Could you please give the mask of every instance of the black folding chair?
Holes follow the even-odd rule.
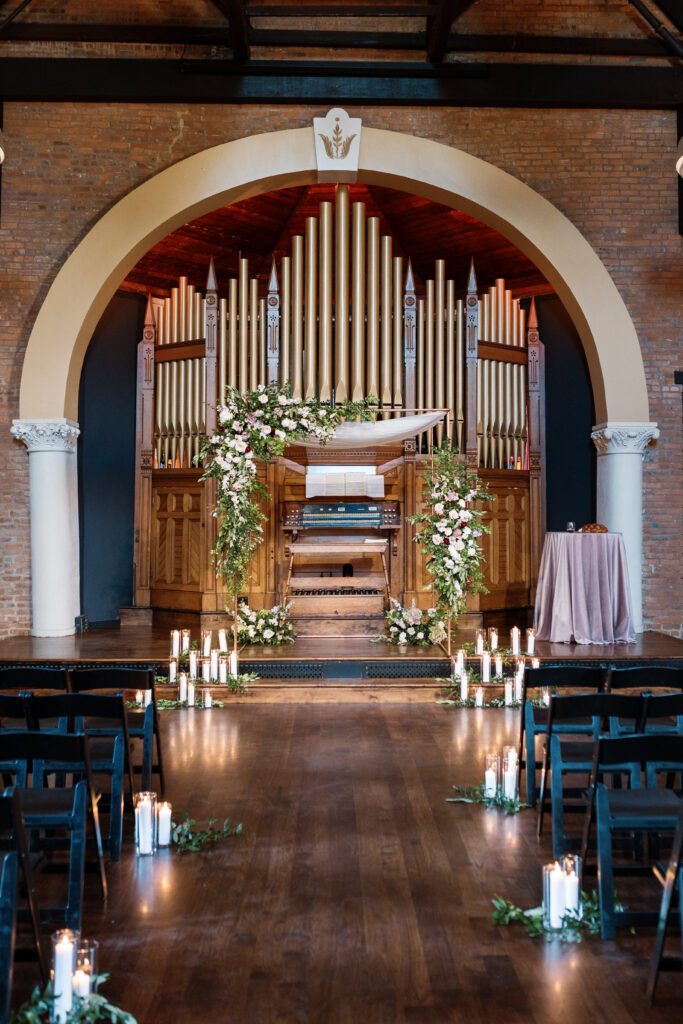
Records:
[[[29,696],[27,706],[31,728],[39,730],[45,720],[63,720],[67,731],[71,733],[85,732],[89,738],[88,751],[92,775],[107,775],[111,780],[108,802],[100,802],[100,809],[106,806],[109,812],[109,827],[108,846],[112,860],[118,860],[121,852],[123,830],[124,770],[127,774],[131,806],[134,790],[131,764],[127,713],[123,696],[86,693],[68,693],[48,696]]]
[[[650,970],[647,988],[647,994],[651,1005],[654,1000],[659,974],[661,970],[683,970],[683,874],[681,870],[681,861],[683,853],[683,805],[679,814],[678,823],[665,876],[663,880],[663,891],[656,937],[651,959]],[[672,908],[674,892],[678,886],[678,910],[681,951],[679,956],[664,955],[664,951],[667,929]]]
[[[15,789],[8,789],[0,797],[0,833],[3,837],[2,844],[3,848],[16,856],[18,869],[22,880],[26,896],[26,915],[30,923],[34,949],[31,954],[38,960],[43,985],[49,981],[49,962],[40,924],[40,915],[34,887],[27,834],[24,823],[20,792]],[[3,872],[0,901],[4,908],[5,881]],[[14,919],[24,916],[15,912]],[[3,931],[3,948],[6,940],[4,929]],[[3,929],[6,921],[3,909]],[[17,891],[15,886],[14,898],[16,901]],[[7,884],[9,889],[10,883],[8,879]],[[14,925],[12,930],[15,935]]]
[[[36,690],[50,690],[65,691],[67,687],[67,673],[65,668],[32,666],[12,667],[5,667],[0,664],[0,690],[4,691],[11,690],[21,691]]]
[[[604,939],[614,939],[617,925],[650,922],[657,918],[654,914],[615,910],[613,876],[620,873],[637,874],[651,871],[646,865],[614,867],[612,851],[612,833],[673,833],[677,826],[681,808],[681,799],[674,791],[657,785],[659,773],[683,770],[683,737],[675,735],[641,735],[601,738],[596,741],[581,851],[585,863],[594,819],[596,824],[598,872],[598,891],[601,915],[601,934]],[[646,789],[636,785],[630,789],[609,789],[599,780],[603,773],[618,770],[625,764],[637,764],[645,769]]]
[[[608,687],[610,691],[626,688],[648,690],[654,687],[660,687],[672,690],[683,690],[683,668],[662,666],[657,663],[652,663],[651,665],[645,666],[630,667],[626,665],[615,666],[609,670]]]
[[[644,731],[661,734],[683,734],[683,692],[678,693],[660,694],[645,693]]]
[[[535,805],[537,796],[536,777],[536,769],[542,766],[536,759],[535,744],[537,735],[545,732],[548,714],[548,708],[535,707],[528,699],[529,690],[556,689],[569,689],[605,691],[607,670],[576,666],[557,668],[544,666],[537,668],[525,668],[523,680],[519,737],[518,746],[518,779],[521,793],[521,772],[523,767],[526,772],[526,802],[531,805]],[[526,739],[526,756],[523,755]]]
[[[165,780],[159,718],[156,703],[155,674],[153,669],[147,670],[122,668],[92,669],[75,669],[69,672],[69,690],[76,693],[98,690],[118,691],[127,690],[152,690],[152,727],[150,735],[146,711],[129,713],[128,730],[130,739],[142,739],[143,750],[140,771],[142,775],[142,788],[146,789],[150,788],[152,775],[156,772],[159,777],[159,790],[162,797],[165,792]],[[153,759],[153,750],[156,745],[156,763]]]
[[[17,852],[9,852],[3,857],[0,878],[0,1024],[7,1024],[10,1013],[16,927],[16,913],[18,866]]]

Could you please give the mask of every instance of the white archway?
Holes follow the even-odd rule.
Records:
[[[73,535],[76,421],[81,367],[93,330],[122,279],[153,244],[182,224],[220,206],[285,186],[315,182],[317,174],[313,129],[308,127],[243,138],[205,150],[164,170],[125,196],[95,224],[58,272],[34,324],[25,355],[20,392],[20,418],[12,429],[41,460],[32,457],[31,482],[34,634],[53,635],[73,632],[73,617],[79,611],[77,546],[65,542],[64,530]],[[459,150],[402,133],[363,128],[357,179],[418,194],[467,212],[500,231],[537,264],[557,292],[577,327],[587,357],[598,421],[599,465],[609,461],[610,473],[598,471],[599,516],[626,535],[637,625],[641,625],[640,577],[642,530],[640,467],[642,450],[656,430],[648,421],[648,403],[644,369],[635,328],[612,279],[588,242],[561,212],[528,186],[496,167]],[[38,522],[58,498],[69,511],[55,544],[53,521]],[[46,452],[61,455],[63,483],[45,470]],[[637,502],[627,501],[622,489],[637,486]],[[50,476],[51,500],[44,504],[42,490]],[[613,501],[617,484],[623,500]]]

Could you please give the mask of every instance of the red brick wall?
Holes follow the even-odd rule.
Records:
[[[683,265],[677,224],[676,143],[675,114],[667,112],[368,108],[360,111],[366,124],[413,133],[467,150],[519,177],[561,209],[587,237],[609,269],[633,317],[643,350],[650,398],[650,417],[659,422],[662,435],[645,466],[645,612],[648,626],[681,635],[679,522],[681,505],[681,390],[673,385],[673,370],[681,368]],[[6,104],[4,123],[7,157],[2,176],[2,220],[0,226],[0,373],[2,377],[0,453],[1,636],[29,627],[29,574],[26,454],[8,434],[11,418],[17,415],[22,356],[35,315],[57,270],[94,221],[126,192],[173,162],[206,147],[249,134],[305,125],[320,109],[148,105]]]

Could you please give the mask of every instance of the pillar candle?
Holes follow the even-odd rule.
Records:
[[[465,652],[463,649],[459,649],[456,655],[455,670],[456,674],[462,675],[465,670]]]
[[[565,873],[557,861],[550,875],[549,894],[549,923],[551,928],[560,928],[565,910]]]
[[[535,651],[535,630],[530,628],[526,630],[527,651],[526,652],[528,656],[534,655]]]
[[[203,692],[203,705],[205,709],[210,709],[212,706],[212,694],[210,689],[206,688]]]
[[[170,803],[166,802],[161,802],[158,807],[158,836],[157,838],[158,846],[169,846],[171,842],[171,830],[172,808]]]
[[[148,689],[144,691],[144,707],[149,706],[152,702],[152,689]]]
[[[475,651],[476,655],[482,655],[484,651],[484,630],[477,630],[476,637],[476,642]]]
[[[521,702],[523,693],[523,674],[518,673],[515,678],[515,702]]]
[[[193,680],[188,680],[187,689],[187,703],[188,707],[195,707],[195,684]]]
[[[495,768],[492,766],[488,766],[485,771],[485,796],[488,798],[495,798],[497,791],[497,774]]]
[[[481,676],[482,682],[486,683],[490,682],[490,675],[491,657],[489,651],[484,651],[481,657]]]
[[[510,630],[510,643],[512,654],[516,656],[520,654],[520,632],[519,628],[515,626]]]
[[[513,684],[512,679],[506,679],[504,686],[504,700],[506,706],[511,706],[513,702]]]
[[[233,650],[230,654],[230,676],[237,679],[238,673],[238,657],[237,652]]]
[[[212,645],[212,630],[202,630],[202,643],[201,647],[202,651],[202,656],[206,657],[210,656]]]
[[[565,874],[565,911],[574,914],[578,916],[580,911],[580,892],[579,879],[577,874],[573,869]]]
[[[144,702],[144,691],[140,690],[136,690],[136,705],[142,706]]]
[[[174,684],[177,679],[178,667],[178,663],[177,659],[173,658],[169,662],[169,684]]]
[[[224,655],[219,657],[219,672],[218,676],[219,682],[224,684],[227,683],[228,677],[228,657]]]
[[[531,665],[532,669],[536,669],[540,668],[540,659],[534,657],[531,661]]]
[[[180,653],[181,635],[179,630],[175,629],[170,631],[170,656],[174,658],[179,657]]]
[[[191,633],[190,629],[186,628],[182,630],[181,637],[181,652],[184,654],[188,654],[190,647]]]
[[[484,693],[483,688],[480,686],[475,689],[475,706],[481,708],[483,707],[484,701]]]
[[[210,680],[211,666],[210,657],[203,657],[201,660],[201,664],[202,680],[208,683]]]
[[[67,1017],[73,1006],[72,974],[74,963],[74,943],[71,937],[65,933],[54,946],[54,961],[53,965],[54,973],[53,991],[54,995],[54,1019],[61,1024],[66,1021]]]
[[[77,969],[73,975],[72,980],[72,985],[73,993],[83,999],[88,999],[90,992],[90,976],[83,969]]]
[[[186,673],[180,673],[179,677],[178,692],[178,700],[185,703],[187,699],[188,683],[188,678]]]
[[[488,644],[490,651],[495,652],[498,648],[499,642],[498,633],[497,629],[495,627],[488,630]]]
[[[513,801],[516,797],[517,783],[517,775],[516,768],[512,767],[508,767],[504,773],[503,780],[505,798]]]
[[[211,651],[210,660],[210,678],[216,681],[219,677],[219,652],[218,648]]]
[[[544,705],[549,706],[550,702],[550,692],[547,688],[543,688],[542,695],[542,700]]]
[[[219,648],[221,652],[226,653],[228,652],[228,646],[227,633],[226,629],[223,628],[218,630],[218,634]]]
[[[137,805],[136,811],[138,834],[138,850],[140,855],[149,855],[153,853],[152,813],[151,802],[147,797],[140,799]]]
[[[193,650],[189,652],[189,676],[193,679],[197,677],[198,665],[198,650]]]
[[[497,678],[501,678],[503,674],[503,658],[499,655],[495,655],[495,675]]]
[[[460,677],[460,699],[464,704],[468,699],[468,681],[467,672],[463,670]]]

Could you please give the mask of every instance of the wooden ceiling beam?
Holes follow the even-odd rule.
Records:
[[[9,26],[3,34],[4,39],[18,41],[52,41],[163,44],[232,46],[232,36],[230,28],[165,25],[50,23],[23,21]]]
[[[670,52],[679,58],[683,58],[683,45],[669,30],[653,12],[643,0],[629,0],[630,4],[638,11],[641,16],[651,27],[656,34],[660,36],[664,43],[668,48]]]
[[[438,0],[435,14],[428,24],[427,58],[431,63],[440,63],[446,54],[451,27],[458,17],[471,6],[474,0]]]
[[[228,20],[231,32],[234,61],[247,61],[250,57],[250,46],[248,22],[242,0],[210,0],[213,6],[223,13]]]
[[[679,32],[683,32],[683,7],[680,0],[655,0],[657,6],[666,16]]]
[[[329,17],[339,18],[416,17],[429,17],[435,14],[437,3],[383,5],[361,4],[356,5],[319,3],[310,5],[293,4],[285,6],[248,4],[245,10],[247,17],[274,18],[290,18],[301,19]]]

